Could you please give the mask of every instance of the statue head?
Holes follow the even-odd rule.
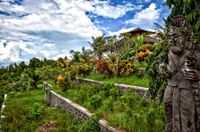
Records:
[[[176,15],[178,16],[173,17],[171,21],[171,25],[169,29],[168,36],[170,47],[170,51],[171,49],[172,53],[179,55],[182,54],[186,46],[189,41],[191,35],[189,34],[191,33],[189,29],[190,29],[190,25],[184,17],[185,16],[180,15]]]
[[[169,31],[168,34],[168,36],[170,47],[171,52],[178,55],[182,54],[182,53],[184,50],[185,44],[183,38],[184,40],[184,36],[179,28],[175,27],[172,26]]]

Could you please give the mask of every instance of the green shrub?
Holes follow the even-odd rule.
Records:
[[[37,86],[38,89],[42,89],[43,88],[43,84],[44,83],[40,82],[39,83]]]
[[[67,77],[65,77],[63,81],[62,79],[60,82],[60,86],[62,89],[62,91],[65,91],[72,87],[72,83],[70,79]]]
[[[114,99],[118,99],[116,98],[120,96],[120,92],[118,88],[114,87],[109,90],[109,95]]]
[[[79,71],[78,70],[78,66],[76,65],[71,65],[69,69],[69,73],[71,80],[75,80],[77,76]]]
[[[80,85],[80,90],[84,91],[83,92],[87,97],[88,98],[89,98],[93,95],[99,92],[99,88],[97,86],[93,85],[87,86],[89,85]]]
[[[0,90],[0,107],[1,109],[1,104],[2,104],[4,100],[4,96],[5,90],[1,89]]]
[[[119,69],[118,70],[119,74],[118,75],[123,77],[127,77],[128,76],[133,75],[134,71],[135,73],[136,68],[135,68],[133,63],[128,61],[121,61],[118,65]]]
[[[120,97],[120,100],[127,105],[127,106],[132,107],[135,102],[135,98],[134,97],[130,92],[126,92],[125,94]]]
[[[43,66],[45,67],[37,68],[35,72],[36,72],[37,76],[38,74],[42,80],[48,80],[49,79],[56,80],[56,78],[58,75],[62,75],[63,73],[63,71],[58,68],[50,66]]]
[[[11,127],[13,131],[14,130],[16,131],[21,129],[19,128],[22,128],[24,124],[24,122],[26,119],[26,111],[20,106],[16,105],[8,106],[10,105],[6,106],[4,111],[3,114],[6,117],[5,120],[2,121],[3,130],[7,131],[10,130]]]
[[[140,78],[135,75],[135,71],[133,74],[133,76],[121,77],[112,77],[104,75],[99,73],[94,73],[94,72],[92,73],[85,78],[96,80],[105,82],[110,83],[120,83],[124,84],[133,85],[145,87],[148,87],[149,81],[148,77],[145,74],[143,78]]]
[[[99,95],[94,95],[88,100],[91,108],[94,109],[101,107],[103,98]]]
[[[139,69],[138,68],[134,74],[136,77],[140,78],[144,78],[145,74],[146,76],[146,71],[144,69],[144,71]]]
[[[29,117],[35,119],[39,119],[39,117],[41,117],[44,112],[44,106],[40,103],[37,102],[33,104],[33,105],[29,110]]]
[[[78,131],[79,132],[100,132],[100,128],[98,124],[99,119],[96,117],[92,117],[88,119],[87,119],[82,125]]]
[[[96,70],[98,73],[107,74],[108,72],[108,63],[103,59],[99,59],[98,61],[97,59],[96,66]]]
[[[105,83],[98,86],[99,91],[103,91],[105,95],[103,96],[108,97],[109,95],[109,90],[113,88],[114,86],[114,84],[110,83]]]
[[[78,68],[79,73],[77,74],[82,75],[84,76],[84,77],[90,74],[93,68],[91,68],[93,67],[85,63],[84,64],[80,64],[79,66],[79,70]]]
[[[110,97],[104,101],[103,102],[103,107],[104,111],[109,111],[107,112],[113,111],[113,99],[114,98]]]

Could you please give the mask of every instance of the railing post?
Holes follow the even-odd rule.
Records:
[[[50,98],[51,95],[50,94],[51,86],[45,82],[43,82],[43,89],[45,92],[45,103],[46,101],[47,105],[50,105],[51,97]]]
[[[52,86],[48,84],[47,83],[48,88],[46,94],[46,99],[47,105],[50,105],[51,103],[51,96],[50,92],[52,88]]]
[[[2,127],[2,124],[3,120],[5,117],[3,114],[3,112],[6,106],[5,105],[5,101],[7,100],[7,96],[9,95],[5,94],[4,95],[4,100],[1,107],[0,116],[0,132],[3,132],[1,131]]]

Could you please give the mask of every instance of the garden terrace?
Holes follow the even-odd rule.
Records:
[[[136,92],[137,94],[142,96],[146,96],[148,91],[148,88],[145,87],[135,86],[123,84],[119,84],[115,83],[114,86],[116,86],[119,90],[121,95],[122,95],[129,90]],[[92,84],[97,85],[102,84],[105,82],[93,80],[90,79],[78,78],[76,79],[76,83],[81,84]]]
[[[91,119],[93,114],[88,111],[88,110],[77,104],[66,98],[65,98],[58,94],[53,91],[52,91],[47,87],[46,86],[46,91],[44,92],[49,92],[49,94],[46,94],[45,98],[49,98],[49,102],[46,99],[46,102],[51,104],[51,106],[57,107],[58,106],[62,108],[66,111],[69,112],[77,118],[82,121],[84,121],[88,119],[89,120]],[[109,126],[108,125],[108,124],[106,120],[105,120],[102,119],[98,121],[98,129],[100,130],[96,130],[94,131],[109,132],[115,132],[119,131],[114,128]]]
[[[151,131],[158,132],[163,131],[165,123],[164,122],[164,114],[163,107],[158,104],[158,102],[142,97],[131,91],[127,91],[124,95],[120,95],[120,90],[111,84],[90,85],[86,84],[77,85],[72,85],[64,89],[61,88],[52,84],[52,90],[61,95],[73,101],[86,108],[100,118],[108,121],[108,124],[118,129],[123,129],[129,132],[139,132],[137,131],[147,132]]]
[[[98,81],[102,81],[108,83],[115,83],[124,84],[137,86],[144,87],[148,87],[149,83],[149,80],[146,75],[142,77],[134,76],[136,75],[124,77],[108,77],[104,75],[99,73],[94,73],[94,72],[90,74],[84,77],[84,78],[89,79],[97,80]],[[83,76],[80,76],[80,78],[83,78]]]
[[[83,123],[74,118],[68,113],[65,112],[59,108],[52,108],[47,106],[44,101],[44,92],[41,90],[32,90],[34,91],[24,92],[16,92],[11,94],[10,93],[6,102],[6,106],[3,113],[5,116],[5,120],[2,120],[2,131],[18,131],[23,132],[32,131],[36,131],[40,132],[45,131],[65,131],[70,132],[79,131]]]

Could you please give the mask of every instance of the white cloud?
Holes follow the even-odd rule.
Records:
[[[153,28],[155,22],[157,22],[157,20],[158,20],[160,16],[160,12],[161,10],[156,8],[156,4],[155,3],[151,3],[148,8],[145,9],[135,14],[134,18],[126,21],[126,24],[131,24],[137,26],[141,26],[146,28],[148,27],[149,29],[149,27]]]
[[[0,58],[2,54],[3,56],[4,52],[4,46],[2,42],[0,40]]]
[[[0,62],[17,62],[27,58],[34,57],[32,56],[52,58],[62,52],[56,47],[62,47],[64,48],[77,47],[69,45],[70,41],[75,40],[89,40],[93,36],[101,35],[102,33],[92,22],[89,17],[85,13],[86,9],[76,6],[78,4],[83,5],[84,2],[86,4],[83,6],[88,8],[90,3],[85,2],[81,0],[77,4],[77,1],[49,0],[39,0],[35,1],[31,0],[25,0],[22,5],[14,5],[9,3],[8,1],[0,2],[0,10],[7,12],[14,15],[6,16],[0,14],[0,39],[4,39],[9,41],[5,48],[1,42],[0,47]],[[15,14],[29,14],[21,17]],[[47,43],[40,40],[48,40],[51,41]],[[29,44],[29,40],[33,41],[32,44]],[[19,40],[27,40],[26,42]],[[73,44],[76,45],[76,43]]]
[[[121,17],[126,14],[126,12],[133,10],[134,10],[134,6],[135,8],[137,7],[132,5],[132,4],[121,5],[113,6],[108,3],[110,2],[106,2],[103,4],[97,5],[95,9],[94,8],[94,13],[98,15],[110,18],[114,18],[115,19]]]
[[[111,6],[108,1],[101,2],[99,1],[88,1],[82,0],[72,1],[56,0],[53,2],[41,0],[34,1],[32,0],[27,0],[21,5],[14,5],[6,3],[0,3],[0,9],[3,9],[7,11],[19,13],[25,13],[30,14],[21,18],[13,17],[8,16],[6,20],[5,18],[0,22],[2,27],[6,29],[11,29],[18,32],[25,31],[32,31],[36,32],[45,30],[46,31],[57,31],[67,33],[71,33],[78,34],[82,37],[88,39],[92,36],[97,36],[103,33],[92,23],[90,19],[85,13],[85,11],[90,11],[98,15],[105,17],[114,18],[118,18],[126,14],[126,12],[135,9],[141,8],[141,6],[136,7],[131,4]]]
[[[35,31],[33,32],[42,31],[57,31],[61,32],[70,33],[80,34],[81,37],[85,38],[89,38],[93,35],[95,36],[100,35],[103,33],[98,29],[95,26],[88,17],[82,9],[76,6],[76,1],[65,1],[61,0],[55,1],[59,7],[54,6],[56,5],[56,4],[49,1],[38,0],[38,1],[27,0],[23,5],[24,6],[19,5],[15,5],[15,9],[11,4],[6,3],[2,4],[0,2],[0,8],[2,8],[6,11],[11,10],[16,12],[21,11],[26,11],[29,15],[26,16],[19,19],[18,17],[12,17],[8,16],[7,19],[4,17],[5,18],[0,21],[2,27],[6,29],[11,29],[18,32],[25,31]],[[82,2],[78,4],[82,5]],[[5,6],[6,4],[6,8],[4,8]]]
[[[59,53],[61,54],[58,54],[51,59],[55,60],[59,58],[63,58],[67,55],[63,53]]]
[[[38,45],[32,42],[16,41],[16,42],[14,41],[6,42],[6,46],[4,48],[4,45],[2,41],[0,41],[0,64],[5,63],[15,62],[17,63],[21,61],[26,61],[33,57],[37,55],[37,57],[42,58],[49,58],[49,59],[53,58],[58,54],[60,54],[60,51],[56,48],[54,44],[50,43],[46,43],[43,45],[38,44]]]
[[[8,16],[4,15],[0,15],[0,39],[8,40],[8,44],[5,48],[1,42],[0,47],[0,62],[6,61],[13,62],[20,61],[32,57],[39,57],[56,58],[56,56],[64,56],[69,55],[69,51],[72,49],[76,50],[80,50],[83,45],[87,47],[87,41],[90,41],[91,36],[95,36],[102,35],[102,30],[99,29],[86,14],[86,11],[101,16],[108,18],[113,18],[115,19],[123,16],[129,11],[134,10],[138,10],[142,8],[142,6],[136,6],[129,3],[122,5],[118,5],[114,6],[110,4],[110,1],[106,1],[92,0],[88,1],[84,0],[26,0],[20,5],[12,4],[7,1],[15,1],[13,0],[0,0],[0,10],[13,14]],[[66,48],[65,52],[61,51]]]
[[[54,59],[55,60],[59,58],[63,58],[67,56],[69,58],[70,58],[69,51],[65,49],[64,49],[60,51],[60,53],[55,56],[54,56],[50,59]]]
[[[123,28],[115,32],[108,32],[108,35],[112,35],[110,36],[115,35],[120,35],[118,34],[128,32],[134,29],[133,27],[131,28]]]
[[[26,48],[26,44],[24,43],[18,43],[12,42],[8,42],[6,47],[4,47],[3,43],[0,43],[1,47],[0,45],[0,50],[2,51],[0,55],[0,61],[9,61],[14,62],[21,61],[20,56],[22,50]]]
[[[42,50],[38,52],[41,53],[45,58],[49,58],[50,56],[50,52],[46,50]]]
[[[0,9],[1,11],[6,10],[4,11],[11,13],[9,12],[13,12],[20,13],[25,12],[24,7],[23,6],[13,5],[8,2],[10,1],[3,1],[5,2],[1,2],[0,5]]]
[[[49,43],[47,43],[43,45],[44,47],[51,48],[55,48],[55,44]]]

